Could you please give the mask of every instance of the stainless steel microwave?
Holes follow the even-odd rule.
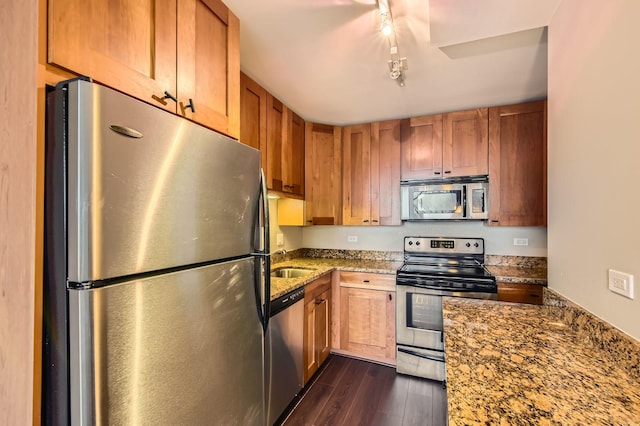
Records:
[[[488,219],[488,195],[489,191],[487,176],[464,179],[416,181],[401,181],[401,220],[481,220]]]

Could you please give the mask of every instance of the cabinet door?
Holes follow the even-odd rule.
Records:
[[[176,0],[135,0],[115,2],[104,0],[48,0],[48,62],[122,91],[140,99],[176,113],[176,103],[168,99],[163,99],[165,90],[176,96]]]
[[[267,141],[266,160],[267,166],[266,170],[267,188],[273,190],[282,191],[283,187],[282,168],[282,149],[283,133],[284,129],[283,125],[284,121],[284,105],[278,99],[274,98],[271,94],[267,93]]]
[[[204,125],[235,138],[239,138],[240,128],[240,68],[239,45],[239,19],[219,0],[180,0],[178,4],[177,61],[177,85],[179,113]],[[191,100],[193,104],[193,110],[188,109]],[[165,12],[161,9],[157,9],[159,14]]]
[[[316,334],[315,347],[316,355],[318,366],[322,365],[329,355],[331,347],[331,317],[330,313],[331,301],[331,290],[327,290],[320,295],[313,303],[315,304],[315,336]]]
[[[262,155],[262,168],[266,171],[266,131],[267,127],[266,118],[267,99],[266,90],[259,85],[243,73],[241,73],[241,111],[240,142],[250,146],[261,151]]]
[[[546,100],[521,104],[489,108],[489,161],[490,173],[489,224],[505,226],[546,226],[547,218],[547,209],[546,200],[547,196],[546,179],[547,158],[546,139]]]
[[[444,114],[443,127],[443,177],[449,177],[483,175],[488,175],[488,108],[480,108],[472,110],[453,112]]]
[[[395,293],[391,292],[356,288],[342,287],[340,307],[341,311],[340,323],[341,349],[367,357],[373,357],[377,359],[383,359],[393,363],[395,358]]]
[[[392,120],[372,124],[371,137],[372,152],[371,159],[372,172],[371,187],[371,215],[373,224],[377,219],[380,225],[403,225],[400,217],[401,211],[399,186],[400,188],[401,164],[400,120]]]
[[[283,192],[304,196],[305,146],[305,123],[302,118],[285,106],[285,117],[286,129],[284,137],[281,157],[283,182]]]
[[[308,225],[337,225],[341,224],[342,181],[341,176],[341,128],[313,123],[305,123],[305,186],[306,208],[306,221]]]
[[[497,300],[502,301],[518,303],[525,303],[541,305],[543,302],[543,285],[516,283],[507,283],[497,282],[498,287]]]
[[[401,174],[401,179],[428,179],[442,177],[442,114],[419,117],[402,120],[402,130],[401,151],[402,155]]]
[[[364,124],[344,127],[343,132],[343,225],[371,225],[371,171],[372,167],[371,160],[371,128],[369,124]],[[376,162],[377,160],[377,149],[376,151]]]
[[[303,379],[305,384],[317,370],[319,365],[318,360],[318,354],[315,348],[317,339],[316,334],[316,317],[315,300],[305,303],[304,329],[303,356],[304,360]]]

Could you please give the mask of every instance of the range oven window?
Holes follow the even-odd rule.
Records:
[[[414,207],[419,214],[458,214],[462,213],[462,205],[463,189],[462,187],[453,189],[433,190],[417,191],[414,196]]]
[[[442,297],[438,296],[407,292],[406,297],[406,323],[407,327],[418,329],[434,331],[443,331],[442,302]]]

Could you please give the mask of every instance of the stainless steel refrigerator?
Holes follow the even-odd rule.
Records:
[[[268,214],[259,151],[189,121],[92,82],[80,79],[62,83],[47,95],[47,125],[45,201],[45,255],[43,373],[43,424],[187,424],[264,425],[264,332],[268,318],[269,280]]]

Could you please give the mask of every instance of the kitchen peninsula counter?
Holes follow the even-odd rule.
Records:
[[[309,269],[313,272],[303,277],[293,278],[285,278],[271,277],[271,300],[281,296],[290,291],[305,285],[325,274],[335,270],[357,272],[362,272],[386,274],[395,274],[397,269],[402,265],[402,262],[386,260],[373,260],[353,259],[331,258],[313,258],[303,257],[272,264],[272,270],[288,267]]]
[[[632,367],[616,365],[612,355],[586,339],[570,327],[549,307],[459,298],[443,298],[449,425],[506,424],[565,425],[570,424],[613,424],[640,425],[640,385]],[[633,350],[632,363],[635,367],[637,342],[630,344]]]

